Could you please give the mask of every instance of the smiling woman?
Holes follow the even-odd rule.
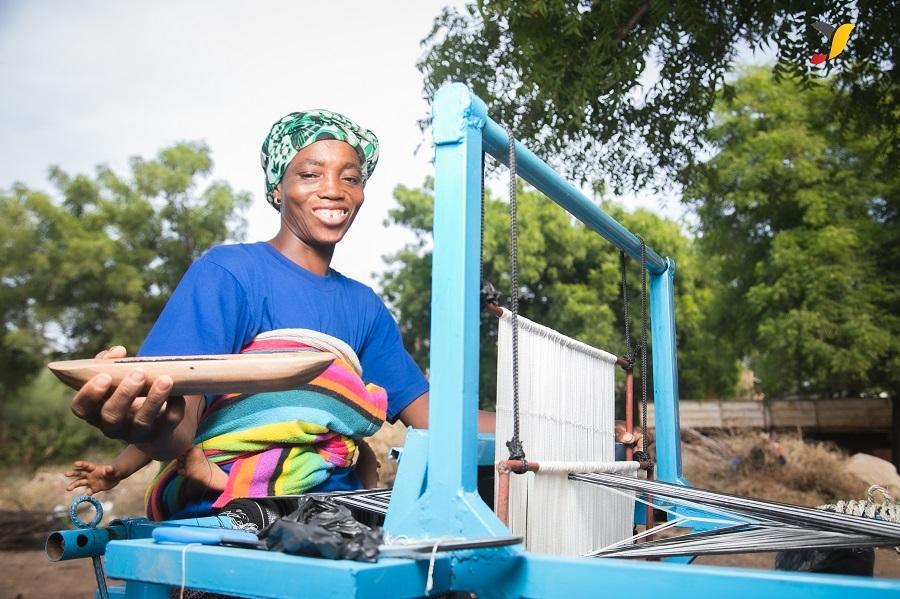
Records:
[[[323,140],[301,149],[289,164],[274,191],[274,204],[281,212],[281,226],[279,232],[271,242],[281,253],[316,274],[325,275],[333,256],[335,246],[347,232],[364,201],[364,193],[361,163],[353,148],[343,141]]]
[[[170,397],[172,377],[157,376],[143,398],[146,375],[138,370],[115,387],[102,373],[84,385],[73,401],[73,412],[111,436],[134,442],[111,466],[125,477],[153,458],[168,460],[153,485],[149,513],[154,518],[187,517],[209,513],[230,497],[360,488],[360,483],[353,471],[360,439],[376,431],[385,418],[420,427],[427,426],[427,380],[403,347],[398,327],[384,304],[370,288],[330,268],[335,246],[348,232],[364,201],[364,188],[378,161],[378,140],[373,133],[334,111],[293,112],[276,122],[263,143],[261,161],[265,175],[267,200],[280,213],[280,229],[268,242],[218,246],[209,251],[188,269],[139,351],[142,356],[232,354],[253,351],[307,351],[318,348],[314,340],[323,337],[347,350],[359,368],[339,367],[294,391],[240,396]],[[120,347],[105,357],[120,357],[125,351]],[[272,345],[272,334],[282,345]]]
[[[266,177],[266,198],[282,215],[280,231],[270,243],[290,259],[314,273],[325,276],[332,260],[335,246],[347,232],[364,200],[363,188],[378,161],[378,138],[369,130],[363,128],[344,116],[328,110],[317,110],[290,113],[274,124],[262,147],[261,161]]]

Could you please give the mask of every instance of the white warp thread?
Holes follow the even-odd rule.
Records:
[[[590,473],[607,473],[629,475],[635,476],[641,464],[634,461],[610,462],[559,462],[537,459],[533,457],[529,460],[539,463],[540,472]]]
[[[621,495],[595,485],[581,485],[568,480],[566,472],[595,471],[593,467],[614,468],[614,420],[615,356],[572,339],[519,316],[518,320],[520,435],[527,457],[541,464],[541,473],[510,474],[509,524],[513,534],[522,536],[529,551],[559,555],[579,555],[629,537],[632,531],[634,503],[633,494]],[[505,443],[512,435],[512,390],[511,313],[506,310],[500,319],[498,343],[497,418],[495,460],[500,461],[509,458]],[[636,463],[625,463],[623,474],[635,475]]]

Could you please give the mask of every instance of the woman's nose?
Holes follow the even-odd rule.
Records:
[[[319,191],[319,195],[322,197],[341,197],[343,194],[343,187],[342,187],[339,175],[326,174],[322,179],[322,184]]]

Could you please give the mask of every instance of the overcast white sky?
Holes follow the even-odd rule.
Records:
[[[422,51],[419,44],[445,4],[463,4],[436,0],[410,0],[403,2],[174,1],[60,0],[0,0],[0,188],[7,188],[16,180],[48,191],[47,166],[55,163],[68,172],[93,173],[94,166],[102,162],[125,174],[130,155],[153,156],[160,148],[180,140],[204,140],[210,145],[215,163],[214,177],[253,194],[247,240],[269,239],[278,228],[277,214],[265,203],[259,157],[260,143],[273,122],[289,111],[320,107],[337,110],[376,132],[381,141],[381,159],[366,189],[367,202],[350,232],[338,248],[333,266],[349,276],[374,285],[372,273],[384,270],[381,256],[397,249],[410,237],[399,229],[387,230],[382,226],[395,184],[418,186],[430,172],[431,147],[425,145],[416,121],[428,112],[416,63]],[[641,203],[656,206],[650,198]]]

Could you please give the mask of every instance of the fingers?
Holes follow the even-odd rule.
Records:
[[[184,417],[184,398],[169,398],[173,383],[170,376],[159,376],[146,391],[147,374],[138,368],[126,378],[115,388],[111,388],[111,378],[105,374],[97,375],[82,387],[72,400],[71,409],[76,416],[97,427],[108,437],[126,440],[133,443],[145,443],[171,434]],[[113,359],[125,357],[127,352],[124,346],[114,346],[97,354],[97,359]]]
[[[66,488],[67,491],[72,491],[80,487],[84,487],[88,485],[87,480],[85,479],[79,479],[70,483]]]
[[[146,373],[139,369],[134,371],[124,379],[102,404],[99,411],[99,428],[108,436],[114,438],[125,438],[127,419],[131,406],[140,394],[142,396],[146,377]]]
[[[70,406],[72,411],[75,416],[97,426],[100,420],[100,412],[106,397],[110,390],[111,378],[108,374],[98,374],[82,386],[73,398]]]
[[[80,472],[91,472],[97,467],[94,463],[80,460],[73,463],[73,471]]]
[[[164,437],[172,434],[185,417],[186,402],[184,396],[170,396],[167,400],[164,408],[157,422],[158,427],[157,432],[158,437]]]
[[[129,403],[126,396],[131,393],[135,385],[133,380],[123,387],[121,384],[115,391],[111,390],[111,377],[106,374],[98,374],[82,386],[73,398],[70,406],[74,415],[101,429],[108,436],[117,437],[121,427],[120,423],[122,419],[119,413],[122,403]],[[97,354],[96,358],[121,358],[127,355],[126,347],[118,345],[112,347]],[[118,400],[111,405],[107,405],[114,396]],[[144,384],[142,379],[139,384]]]
[[[125,357],[127,355],[127,351],[125,347],[120,345],[116,345],[109,348],[109,349],[100,352],[94,357],[97,359],[116,359]]]
[[[165,418],[160,419],[160,413],[168,408],[169,393],[173,384],[171,377],[164,375],[157,378],[154,382],[146,396],[131,416],[130,429],[130,437],[142,440],[148,440],[158,435],[161,428],[165,426]]]

